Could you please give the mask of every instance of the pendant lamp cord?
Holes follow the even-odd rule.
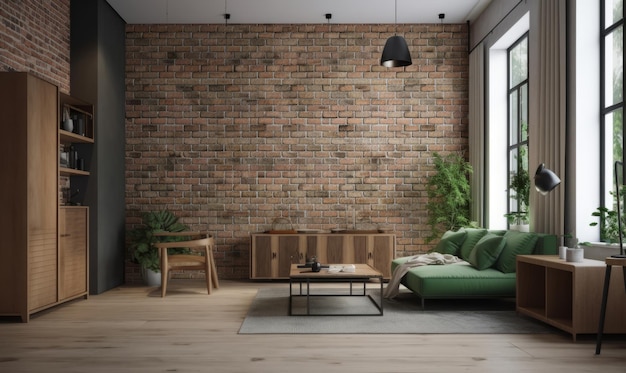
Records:
[[[394,22],[395,26],[394,28],[396,36],[397,34],[397,0],[395,0],[395,5]]]

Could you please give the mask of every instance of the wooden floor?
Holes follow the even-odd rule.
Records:
[[[594,355],[596,341],[591,337],[572,342],[571,337],[562,333],[533,335],[237,335],[238,329],[258,288],[268,286],[288,286],[284,283],[220,282],[221,288],[209,296],[204,294],[203,281],[173,280],[167,297],[161,299],[159,289],[143,287],[121,287],[90,298],[73,302],[35,315],[28,324],[0,321],[0,372],[64,372],[273,372],[475,372],[626,372],[626,339],[612,336],[605,341],[601,356]]]

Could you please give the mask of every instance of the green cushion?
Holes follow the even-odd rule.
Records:
[[[479,270],[483,270],[492,266],[497,260],[504,248],[506,243],[504,236],[500,236],[492,233],[489,233],[482,237],[471,251],[467,261],[473,266]]]
[[[463,230],[457,231],[448,231],[444,233],[441,239],[434,249],[432,249],[428,252],[437,252],[443,254],[458,255],[458,252],[467,235],[467,232]]]
[[[495,265],[495,268],[505,273],[512,273],[516,271],[516,255],[525,255],[532,254],[536,243],[539,237],[534,233],[512,231],[508,231],[504,236],[506,240],[506,246],[500,255]]]
[[[461,228],[467,232],[467,236],[462,245],[460,249],[460,257],[464,260],[468,260],[471,251],[481,238],[487,234],[487,229],[479,228]]]

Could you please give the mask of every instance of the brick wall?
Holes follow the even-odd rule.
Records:
[[[2,0],[0,4],[0,71],[16,71],[29,72],[58,86],[61,92],[70,93],[70,0]]]
[[[249,233],[270,229],[276,218],[289,218],[296,228],[330,229],[335,227],[369,229],[382,226],[397,233],[397,256],[426,251],[424,239],[428,234],[425,191],[433,154],[467,150],[468,71],[467,25],[194,25],[127,25],[127,134],[127,228],[133,228],[144,211],[168,208],[194,229],[211,232],[217,238],[217,262],[221,278],[247,278],[249,269]],[[404,69],[390,69],[378,66],[383,44],[396,30],[408,40],[414,64]]]

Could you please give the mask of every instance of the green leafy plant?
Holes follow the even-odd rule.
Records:
[[[509,189],[515,193],[511,195],[511,198],[517,200],[519,211],[514,211],[504,215],[507,219],[509,224],[515,224],[520,225],[529,223],[528,211],[530,192],[530,180],[528,171],[523,168],[519,168],[519,172],[514,172],[511,177],[509,185]]]
[[[593,217],[597,217],[599,221],[590,223],[589,226],[599,226],[600,230],[600,237],[602,242],[612,243],[619,242],[619,234],[618,215],[616,211],[602,206],[599,206],[592,214]],[[622,215],[622,234],[624,237],[626,229],[625,230],[623,212]],[[623,186],[620,190],[620,195],[625,192]],[[615,200],[616,195],[612,192],[609,192]]]
[[[150,212],[144,214],[142,218],[143,226],[137,228],[129,231],[129,249],[133,260],[142,266],[142,268],[149,269],[155,272],[160,272],[160,262],[158,252],[152,245],[157,242],[171,242],[184,240],[186,237],[174,237],[168,236],[162,237],[153,235],[158,232],[181,232],[189,229],[187,226],[179,222],[177,216],[166,210]],[[187,252],[189,249],[175,249],[181,252]]]
[[[428,201],[426,207],[429,214],[428,223],[431,227],[431,233],[426,239],[426,243],[440,237],[442,233],[448,230],[454,230],[470,224],[469,210],[471,198],[470,193],[469,176],[473,171],[470,164],[458,154],[450,154],[444,157],[434,152],[434,164],[436,173],[429,178],[427,185]]]

